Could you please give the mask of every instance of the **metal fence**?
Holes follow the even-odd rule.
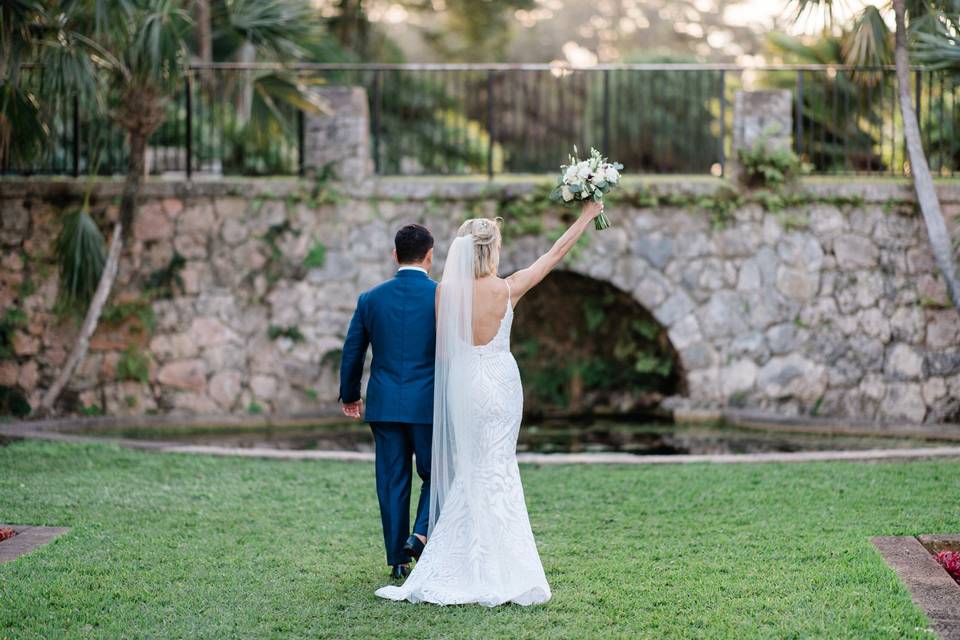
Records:
[[[855,173],[902,175],[908,171],[893,68],[857,69],[840,66],[784,66],[747,69],[730,65],[607,65],[585,68],[545,65],[245,65],[225,63],[191,69],[180,92],[167,103],[165,122],[149,141],[147,171],[193,175],[294,175],[303,171],[304,113],[289,99],[297,88],[325,85],[357,85],[365,87],[369,101],[372,157],[380,175],[453,175],[554,172],[574,147],[600,149],[635,173],[720,174],[730,154],[733,94],[739,89],[785,88],[794,92],[794,150],[820,174]],[[42,153],[30,162],[0,168],[7,174],[117,174],[126,170],[124,134],[103,109],[69,98],[60,101],[50,119],[50,138]],[[910,74],[924,145],[935,175],[954,175],[960,168],[958,72],[915,68]],[[25,69],[26,82],[42,85],[43,68]]]

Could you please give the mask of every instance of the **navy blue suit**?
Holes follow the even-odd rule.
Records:
[[[426,536],[428,524],[433,407],[435,343],[435,298],[437,284],[421,271],[405,269],[397,272],[396,277],[360,295],[344,344],[340,372],[340,400],[347,404],[361,399],[361,381],[367,349],[371,346],[373,352],[364,418],[371,425],[376,445],[376,478],[388,565],[404,564],[410,560],[402,548],[410,533],[409,518],[412,468],[411,457],[415,453],[417,472],[423,482],[413,532]]]

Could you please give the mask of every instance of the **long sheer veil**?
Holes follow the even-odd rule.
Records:
[[[448,253],[440,285],[437,311],[434,409],[429,516],[429,533],[431,535],[458,473],[468,474],[468,469],[474,457],[475,435],[470,397],[471,376],[475,354],[473,347],[474,257],[474,239],[471,234],[454,238]]]

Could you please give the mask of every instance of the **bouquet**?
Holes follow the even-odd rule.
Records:
[[[569,157],[570,163],[561,167],[561,174],[550,197],[555,201],[570,205],[589,200],[602,203],[603,195],[618,184],[623,165],[615,162],[611,163],[595,149],[591,149],[590,157],[585,160],[576,159],[577,149],[574,145],[574,154]],[[595,229],[600,230],[608,228],[611,224],[603,212],[595,220]]]

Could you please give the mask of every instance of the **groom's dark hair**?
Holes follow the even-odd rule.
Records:
[[[408,224],[400,229],[395,236],[395,246],[398,263],[403,264],[420,263],[434,245],[434,239],[427,227],[417,224]]]

